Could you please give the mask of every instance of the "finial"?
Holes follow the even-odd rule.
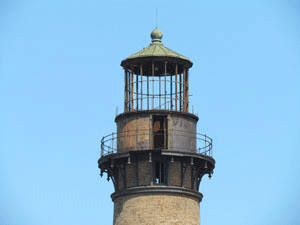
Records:
[[[156,30],[157,28],[157,7],[156,9]]]
[[[151,33],[152,43],[160,43],[163,35],[161,31],[159,29],[155,28]]]

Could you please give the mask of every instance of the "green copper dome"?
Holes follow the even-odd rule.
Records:
[[[185,62],[190,66],[187,67],[191,67],[193,63],[186,57],[164,46],[161,42],[163,36],[162,32],[158,29],[156,27],[151,33],[152,43],[147,47],[123,60],[121,64],[123,66],[133,60],[143,59],[151,57],[151,58],[155,57],[156,58],[158,57],[171,58],[174,60],[184,61]]]

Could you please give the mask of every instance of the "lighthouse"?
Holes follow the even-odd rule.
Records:
[[[124,70],[124,112],[116,116],[115,120],[117,131],[103,137],[101,141],[101,154],[98,164],[101,177],[106,174],[108,180],[112,180],[114,191],[111,195],[114,207],[113,225],[169,224],[192,225],[200,224],[200,203],[203,197],[199,190],[201,179],[206,173],[210,178],[216,165],[212,155],[213,140],[205,134],[197,133],[198,116],[189,111],[190,102],[189,97],[189,71],[193,64],[188,58],[162,45],[162,32],[156,28],[151,33],[152,42],[149,46],[123,60],[121,64]]]

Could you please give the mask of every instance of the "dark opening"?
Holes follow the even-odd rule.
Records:
[[[167,116],[153,116],[153,134],[154,138],[153,141],[153,145],[154,149],[166,149],[168,148],[167,143],[168,143],[167,138]]]
[[[157,184],[161,184],[165,183],[165,164],[161,162],[156,162],[155,165],[155,178],[154,183]]]

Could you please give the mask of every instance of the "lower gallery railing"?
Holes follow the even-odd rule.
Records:
[[[161,129],[153,133],[151,130],[131,130],[123,132],[113,133],[103,137],[101,141],[101,156],[115,153],[120,152],[139,150],[162,149],[171,151],[175,151],[190,152],[207,155],[212,157],[212,139],[204,134],[189,132],[180,130],[166,129]]]

